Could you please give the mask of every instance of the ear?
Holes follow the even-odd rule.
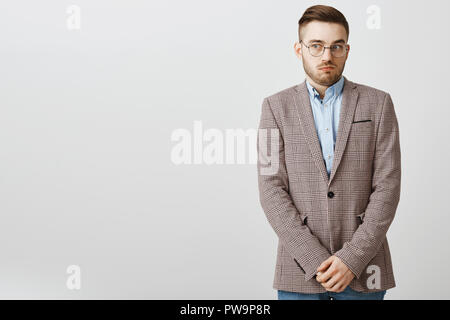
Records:
[[[295,53],[299,59],[302,59],[302,47],[301,45],[298,41],[294,43],[294,49]]]

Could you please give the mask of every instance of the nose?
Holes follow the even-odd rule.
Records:
[[[322,56],[322,61],[330,61],[332,59],[331,50],[330,48],[325,48],[325,49]]]

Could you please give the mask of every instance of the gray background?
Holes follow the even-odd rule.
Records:
[[[174,165],[171,160],[171,133],[180,127],[193,131],[193,120],[202,120],[204,129],[257,128],[263,97],[304,81],[303,67],[293,51],[298,19],[312,1],[180,1],[10,1],[0,2],[1,93],[0,98],[0,298],[127,299],[276,299],[276,292],[272,288],[277,240],[259,205],[256,166],[250,163],[242,165]],[[388,233],[397,287],[388,291],[385,299],[450,298],[449,251],[448,160],[448,119],[450,112],[447,96],[449,81],[449,1],[397,1],[324,1],[342,11],[349,21],[351,50],[344,73],[350,80],[388,91],[392,96],[400,125],[402,158],[402,194],[396,217]],[[71,3],[81,7],[81,30],[68,30],[66,9]],[[68,290],[66,268],[73,264],[81,266],[81,290]],[[381,30],[371,30],[366,27],[367,7],[377,4],[381,10]]]

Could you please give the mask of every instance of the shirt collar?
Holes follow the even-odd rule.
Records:
[[[342,75],[341,78],[331,86],[327,88],[325,94],[324,99],[328,100],[331,97],[335,97],[340,95],[342,91],[344,83],[344,78]],[[320,100],[320,95],[314,87],[313,88],[307,79],[306,83],[310,96],[319,98]]]

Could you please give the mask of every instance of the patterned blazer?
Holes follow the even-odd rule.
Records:
[[[332,169],[329,178],[327,173],[315,127],[310,101],[305,81],[263,99],[257,141],[258,159],[257,163],[259,196],[260,202],[268,221],[278,237],[278,245],[273,288],[294,292],[317,293],[327,291],[315,280],[316,268],[331,255],[339,257],[355,275],[349,286],[356,291],[371,292],[384,290],[395,287],[391,257],[386,234],[393,220],[400,197],[401,173],[401,158],[398,123],[390,94],[368,86],[352,82],[345,77],[339,124]]]

